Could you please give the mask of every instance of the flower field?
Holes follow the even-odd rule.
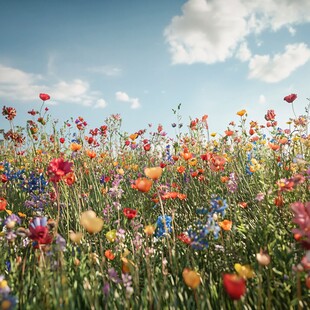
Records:
[[[263,309],[307,309],[310,305],[310,163],[309,106],[305,110],[305,115],[297,116],[294,111],[295,94],[285,96],[283,104],[292,105],[292,116],[283,128],[278,128],[276,111],[268,110],[263,124],[252,121],[245,110],[238,111],[224,133],[214,133],[208,125],[208,116],[197,117],[183,124],[180,115],[181,104],[173,111],[175,136],[170,138],[161,124],[131,133],[123,132],[121,115],[110,115],[99,128],[93,128],[81,117],[57,125],[45,104],[51,97],[47,94],[40,94],[41,108],[29,110],[29,119],[23,128],[14,124],[16,108],[3,106],[1,123],[7,122],[10,129],[4,132],[4,138],[0,147],[0,309]]]

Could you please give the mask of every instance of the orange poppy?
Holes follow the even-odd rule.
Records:
[[[244,109],[242,110],[241,110],[236,113],[237,115],[242,117],[247,111]]]
[[[96,157],[96,152],[91,150],[87,150],[86,153],[89,158],[92,159]]]
[[[180,173],[184,173],[185,169],[185,167],[183,166],[179,166],[178,168],[177,166],[177,171]]]
[[[145,193],[149,191],[151,189],[153,182],[152,180],[145,178],[138,178],[135,182],[135,184],[134,184],[136,188],[140,191]]]
[[[163,169],[160,167],[154,167],[150,168],[145,168],[144,172],[146,176],[154,180],[156,180],[160,178],[162,174]]]
[[[77,143],[71,143],[70,148],[73,152],[75,152],[79,151],[82,147],[83,146]]]
[[[226,130],[225,133],[226,136],[232,136],[234,132],[235,131],[230,130]]]
[[[219,226],[224,230],[226,231],[230,231],[232,227],[232,221],[228,220],[223,220],[225,221],[219,222]]]
[[[272,143],[269,143],[268,146],[274,151],[275,151],[279,150],[280,146],[276,144]]]
[[[104,254],[105,254],[105,256],[107,259],[112,260],[116,257],[115,256],[111,250],[106,250]]]

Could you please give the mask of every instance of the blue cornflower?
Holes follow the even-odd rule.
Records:
[[[219,214],[221,214],[222,218],[225,214],[225,210],[228,206],[226,200],[221,198],[222,197],[216,196],[218,197],[213,197],[210,202],[211,206],[211,209],[209,213],[211,216],[216,213]]]
[[[170,216],[165,215],[163,218],[163,216],[159,216],[156,223],[156,229],[155,236],[157,237],[161,237],[165,235],[167,233],[171,233],[172,231],[172,217]],[[167,228],[167,232],[166,230]]]

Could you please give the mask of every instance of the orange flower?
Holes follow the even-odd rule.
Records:
[[[245,209],[247,207],[247,203],[245,202],[239,202],[239,204],[238,205],[243,208]]]
[[[179,166],[178,168],[177,166],[177,171],[180,173],[184,173],[185,169],[185,167],[183,166]]]
[[[183,272],[182,273],[183,279],[186,285],[192,289],[195,289],[200,285],[201,281],[200,275],[195,271],[188,268],[184,268]]]
[[[82,147],[83,146],[77,143],[71,143],[70,148],[73,152],[75,152],[79,151]]]
[[[180,154],[183,158],[183,159],[187,161],[188,160],[192,158],[193,156],[193,154],[188,152],[181,152]]]
[[[89,158],[92,159],[96,157],[96,152],[91,150],[87,150],[86,153]]]
[[[148,225],[144,227],[144,231],[146,235],[151,236],[154,234],[156,229],[155,226],[151,225]]]
[[[136,133],[132,134],[128,137],[133,141],[138,137],[138,134]]]
[[[230,130],[226,130],[225,133],[226,136],[232,136],[234,133],[234,131]]]
[[[241,110],[236,113],[237,115],[242,117],[246,112],[246,110],[244,109],[242,110]]]
[[[75,172],[71,172],[67,174],[63,177],[63,181],[68,185],[73,185],[71,184],[75,183],[76,179],[76,177],[74,173]]]
[[[135,182],[135,184],[134,184],[136,188],[140,191],[145,193],[149,191],[151,189],[153,182],[153,181],[146,178],[138,178]]]
[[[5,198],[1,197],[0,200],[0,211],[2,211],[6,209],[7,204],[7,200]]]
[[[106,250],[104,254],[105,254],[105,256],[107,259],[112,260],[116,257],[115,256],[111,250]]]
[[[279,144],[283,144],[283,145],[288,143],[288,139],[286,137],[282,137],[284,138],[279,139],[278,143],[279,141]]]
[[[273,151],[277,151],[280,147],[279,145],[273,143],[269,143],[268,145]]]
[[[145,168],[144,172],[146,176],[154,180],[156,180],[160,178],[162,174],[163,169],[160,167],[154,167],[150,168]]]
[[[222,183],[224,183],[228,182],[229,178],[228,176],[221,176],[221,178],[220,178]]]
[[[232,221],[228,220],[223,220],[225,221],[219,222],[219,226],[224,230],[226,231],[230,231],[232,227]]]

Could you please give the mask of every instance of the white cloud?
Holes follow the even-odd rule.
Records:
[[[254,55],[249,64],[249,78],[255,78],[267,82],[272,83],[280,81],[286,78],[295,70],[299,67],[305,64],[310,58],[310,50],[304,42],[299,44],[294,44],[285,46],[285,52],[281,54],[277,54],[272,58],[268,55]]]
[[[94,106],[94,108],[104,108],[108,105],[107,104],[105,100],[101,98],[100,100],[99,98]]]
[[[240,61],[245,62],[249,60],[250,60],[251,56],[251,52],[248,47],[246,42],[243,42],[240,46],[236,54],[236,59],[237,57]]]
[[[252,53],[248,47],[248,39],[251,35],[255,35],[255,38],[264,31],[271,30],[276,39],[276,32],[282,28],[286,28],[291,35],[295,34],[296,30],[293,26],[310,22],[310,1],[308,0],[233,0],[188,0],[182,7],[182,14],[178,16],[174,16],[169,24],[164,31],[164,35],[169,47],[173,64],[191,64],[199,62],[209,64],[225,61],[234,55],[241,61],[250,61]],[[258,61],[273,63],[273,60],[270,60],[268,55],[264,55],[262,59],[256,58],[260,56],[255,55],[254,63]],[[277,78],[266,78],[265,81],[273,80],[277,80]],[[287,70],[288,75],[294,70]],[[295,68],[300,65],[294,66],[290,66]]]
[[[266,98],[262,93],[259,97],[259,104],[263,104],[266,103]]]
[[[115,93],[115,96],[116,100],[123,102],[127,102],[131,104],[131,109],[136,109],[140,107],[141,106],[138,98],[130,98],[127,93],[119,91]]]
[[[66,81],[60,80],[50,85],[43,84],[44,80],[45,80],[41,75],[29,73],[23,71],[15,68],[5,66],[0,64],[0,97],[14,101],[27,101],[38,100],[39,93],[48,93],[51,97],[51,101],[48,101],[49,104],[53,104],[61,102],[72,103],[87,106],[101,107],[101,108],[105,107],[100,97],[100,93],[92,90],[87,82],[80,79],[75,79],[72,81]]]
[[[190,0],[182,6],[183,15],[174,17],[169,25],[164,32],[166,39],[170,46],[170,51],[172,55],[172,61],[174,64],[181,63],[191,64],[196,62],[213,63],[223,61],[232,56],[234,50],[239,42],[244,38],[247,33],[247,25],[245,20],[246,12],[245,8],[239,0],[233,0],[229,1],[225,0],[208,1],[202,0]]]
[[[121,75],[122,73],[122,69],[116,66],[107,65],[105,66],[100,66],[92,67],[88,68],[88,71],[91,72],[104,75],[110,77],[116,77]]]

